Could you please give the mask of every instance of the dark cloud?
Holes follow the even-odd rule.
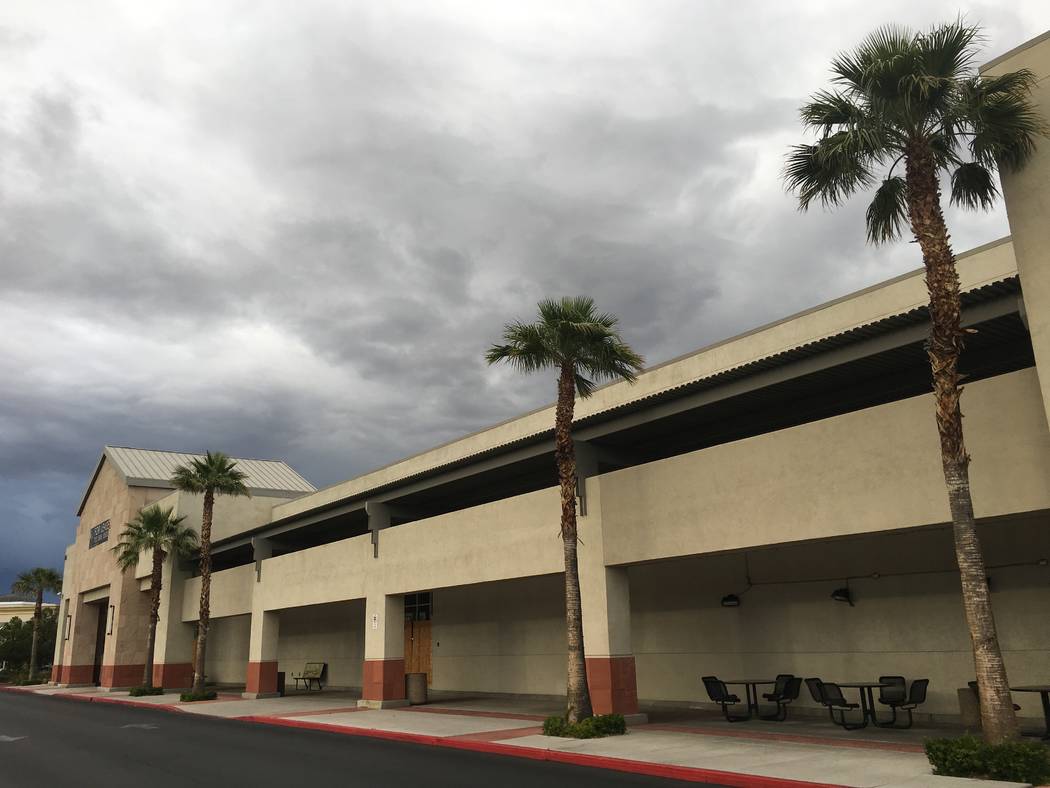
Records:
[[[591,4],[390,4],[306,2],[291,12],[285,3],[253,3],[252,13],[215,3],[115,3],[0,10],[0,586],[29,563],[59,565],[81,491],[104,443],[285,458],[318,485],[335,482],[544,403],[554,395],[551,380],[486,368],[480,355],[509,319],[531,316],[540,297],[586,292],[621,317],[624,334],[654,363],[917,266],[908,244],[874,251],[863,244],[863,201],[833,213],[799,214],[778,180],[783,151],[800,136],[794,112],[804,96],[823,86],[829,57],[887,18],[923,25],[957,15],[956,4],[833,7],[740,2],[731,8],[670,1],[608,3],[597,17]],[[971,17],[986,21],[994,55],[1039,32],[1037,1],[1011,8],[970,4]],[[999,210],[985,217],[950,215],[960,250],[1006,233]]]

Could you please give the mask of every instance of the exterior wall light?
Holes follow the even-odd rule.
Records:
[[[836,589],[832,592],[831,597],[835,601],[848,603],[852,608],[854,604],[849,586]]]
[[[729,594],[721,598],[721,607],[738,607],[742,604],[739,596],[735,594]]]
[[[110,604],[109,609],[109,617],[107,635],[112,635],[113,631],[114,622],[115,614],[115,606]]]

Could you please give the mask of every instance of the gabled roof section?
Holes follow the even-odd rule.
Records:
[[[81,514],[104,462],[108,460],[130,487],[173,488],[170,480],[177,467],[204,455],[123,447],[105,446],[77,510],[77,516]],[[282,461],[233,458],[239,470],[247,474],[246,484],[252,494],[294,498],[315,491],[315,487],[286,463]]]

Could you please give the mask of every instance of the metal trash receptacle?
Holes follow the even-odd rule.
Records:
[[[276,691],[278,695],[283,697],[285,694],[285,672],[280,671],[277,672],[276,687]]]
[[[410,705],[421,705],[427,702],[427,673],[417,672],[419,673],[409,673],[405,675],[406,687],[406,696]]]

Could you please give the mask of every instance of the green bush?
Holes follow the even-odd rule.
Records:
[[[622,714],[609,714],[593,716],[572,724],[568,723],[564,717],[553,716],[546,719],[543,726],[544,735],[583,739],[596,738],[613,735],[622,735],[626,733],[626,724]]]
[[[164,694],[164,691],[162,687],[156,687],[138,686],[130,688],[129,693],[130,697],[151,696],[155,696]]]
[[[217,697],[217,692],[213,690],[207,690],[199,694],[196,694],[192,692],[188,692],[180,694],[180,700],[183,702],[192,702],[210,700],[215,700]]]
[[[1022,782],[1040,785],[1050,780],[1050,749],[1036,741],[1010,741],[996,745],[986,743],[977,737],[969,735],[957,738],[935,739],[927,740],[924,744],[926,753],[936,775],[956,777],[977,777],[1005,781]]]

